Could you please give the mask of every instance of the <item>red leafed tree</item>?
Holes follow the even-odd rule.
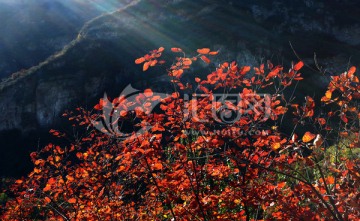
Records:
[[[62,147],[51,143],[40,151],[30,154],[35,168],[27,177],[16,181],[5,193],[10,197],[2,211],[1,220],[355,220],[360,217],[359,160],[356,156],[359,146],[359,111],[360,85],[354,67],[339,76],[333,76],[324,97],[318,103],[314,98],[307,96],[304,103],[294,103],[292,83],[302,80],[300,71],[304,64],[300,61],[292,66],[287,73],[281,66],[275,66],[269,62],[258,67],[240,67],[234,62],[225,62],[205,77],[194,76],[194,81],[184,82],[183,77],[194,62],[211,63],[211,57],[218,53],[207,48],[197,49],[197,56],[189,57],[179,48],[171,48],[172,53],[181,54],[167,70],[175,91],[164,97],[159,96],[150,89],[138,94],[133,101],[121,96],[111,101],[103,99],[95,106],[96,110],[108,110],[109,115],[88,111],[81,108],[65,114],[83,132],[82,136],[73,138],[62,132],[51,130],[53,136],[71,140],[70,144]],[[135,64],[143,64],[144,71],[153,66],[165,64],[159,59],[165,49],[161,48],[135,60]],[[132,122],[133,132],[124,139],[107,135],[116,127],[121,127],[123,121]],[[92,126],[116,117],[112,124],[100,131]],[[280,132],[283,124],[292,125],[293,130],[286,133]],[[236,95],[239,99],[235,102],[225,99],[229,95]],[[160,102],[159,108],[153,110],[151,103]],[[184,99],[184,94],[192,95],[191,99]],[[110,110],[120,107],[118,114]],[[319,107],[329,111],[319,112]]]

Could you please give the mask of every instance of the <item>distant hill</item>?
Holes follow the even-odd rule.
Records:
[[[75,38],[79,30],[85,22],[103,13],[115,10],[125,4],[125,0],[108,1],[102,0],[93,1],[87,0],[78,1],[70,0],[8,0],[0,0],[0,78],[7,77],[12,73],[23,69],[27,69],[45,59],[52,54],[60,50],[73,39]]]

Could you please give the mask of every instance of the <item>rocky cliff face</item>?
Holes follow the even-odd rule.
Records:
[[[359,64],[360,59],[357,25],[357,20],[350,15],[360,10],[350,1],[333,1],[332,5],[325,1],[299,1],[295,4],[287,1],[223,1],[202,0],[198,1],[182,0],[173,1],[157,0],[144,0],[125,8],[93,20],[83,27],[76,40],[72,42],[61,52],[52,56],[41,64],[26,71],[16,73],[14,79],[8,79],[0,85],[0,131],[20,130],[22,134],[15,136],[26,137],[25,133],[35,137],[50,128],[60,128],[63,121],[60,116],[63,111],[81,105],[91,109],[95,102],[106,92],[112,96],[117,96],[128,83],[136,83],[140,87],[155,87],[162,86],[164,69],[156,68],[148,73],[142,73],[141,68],[134,65],[134,59],[159,46],[170,47],[180,47],[191,52],[202,47],[209,47],[220,50],[220,54],[215,61],[235,60],[244,65],[254,65],[269,58],[275,63],[282,63],[286,66],[293,60],[297,60],[288,43],[290,40],[299,55],[311,65],[313,61],[313,53],[317,52],[319,63],[327,67],[329,71],[344,71],[351,55],[351,63]],[[302,87],[303,93],[318,96],[328,82],[312,70],[304,70],[307,78]],[[1,153],[12,145],[14,137],[2,135]],[[196,70],[196,74],[212,70],[214,63],[207,67],[203,66]],[[345,14],[341,11],[344,7],[351,11]],[[2,164],[1,168],[9,168],[11,164]],[[32,147],[32,143],[25,146]],[[25,149],[18,149],[23,153]]]

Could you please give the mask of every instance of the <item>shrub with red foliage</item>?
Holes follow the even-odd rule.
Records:
[[[258,67],[240,67],[234,62],[224,62],[204,79],[194,75],[194,82],[183,82],[182,77],[194,62],[200,59],[206,63],[211,63],[211,57],[219,53],[206,48],[198,49],[196,56],[189,57],[179,48],[171,48],[172,52],[181,54],[167,70],[175,91],[165,98],[156,97],[149,88],[138,96],[135,102],[128,102],[126,106],[136,109],[135,113],[122,112],[121,119],[134,120],[136,128],[151,128],[121,140],[107,135],[93,128],[93,123],[100,118],[110,117],[79,108],[64,115],[87,132],[74,138],[68,146],[48,145],[40,151],[30,154],[35,169],[26,177],[17,181],[6,193],[13,197],[8,200],[0,220],[299,220],[357,220],[360,216],[360,173],[359,159],[347,153],[359,149],[359,97],[360,86],[354,67],[339,76],[333,76],[326,93],[319,104],[307,95],[304,104],[297,104],[285,94],[292,94],[292,83],[302,80],[300,71],[304,64],[301,60],[286,72],[282,66],[275,66],[269,62]],[[165,49],[161,47],[136,60],[135,64],[142,64],[144,72],[152,66],[165,64],[159,59]],[[294,130],[289,136],[279,132],[277,128],[282,122],[284,114],[292,115],[294,126]],[[241,98],[238,102],[220,101],[214,98],[219,90],[223,95],[235,94]],[[224,123],[214,116],[226,116],[231,110],[240,113],[236,119]],[[147,104],[161,99],[159,111],[149,113]],[[315,109],[320,105],[333,105],[331,111],[318,115]],[[295,134],[296,128],[311,125],[313,129],[303,134]],[[103,99],[95,108],[116,107],[118,98],[110,104],[105,104]],[[53,135],[65,139],[72,139],[68,134],[52,130]],[[337,139],[336,146],[328,149],[326,141],[333,137]],[[190,92],[194,95],[191,100],[183,99],[181,94]],[[339,119],[337,128],[331,127],[331,120]],[[264,97],[265,91],[273,91]]]

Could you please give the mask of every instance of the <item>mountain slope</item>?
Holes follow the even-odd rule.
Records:
[[[0,0],[0,78],[6,77],[16,71],[29,68],[41,61],[55,52],[60,50],[69,42],[76,37],[78,32],[85,22],[109,10],[113,11],[129,0],[114,0],[108,1],[100,0],[94,1],[84,0],[80,1],[68,0],[26,0],[28,1],[18,0],[8,1]]]

